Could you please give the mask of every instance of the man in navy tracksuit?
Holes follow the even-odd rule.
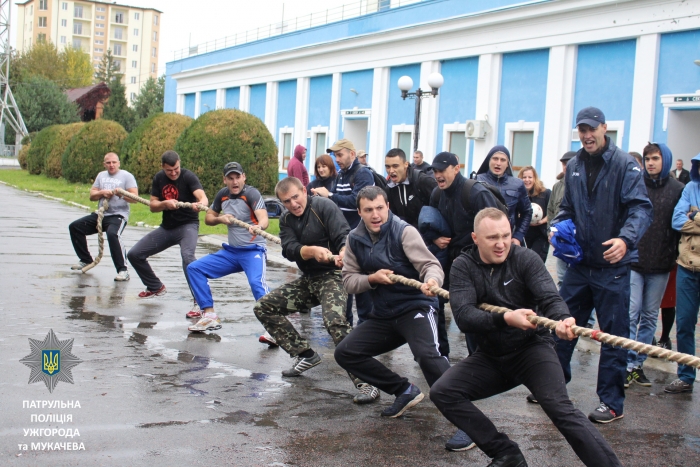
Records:
[[[583,147],[567,165],[564,196],[557,216],[552,222],[552,231],[560,221],[571,219],[576,227],[576,240],[583,251],[583,259],[578,265],[570,266],[564,278],[560,292],[578,326],[584,326],[595,307],[601,331],[623,337],[629,337],[630,263],[638,261],[637,244],[652,221],[653,209],[648,197],[640,167],[632,157],[617,147],[605,133],[607,128],[603,111],[589,106],[577,113],[576,124]],[[597,389],[600,405],[588,416],[593,422],[606,423],[623,417],[624,387],[626,376],[627,350],[603,344],[601,348]],[[557,340],[557,351],[567,382],[571,379],[570,361],[577,339],[571,341]]]

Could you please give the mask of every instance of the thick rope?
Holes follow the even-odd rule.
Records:
[[[226,216],[231,220],[233,224],[246,229],[253,227],[253,232],[257,235],[259,235],[268,240],[281,245],[281,239],[251,224],[248,224],[230,215]],[[115,192],[134,201],[138,202],[145,205],[150,206],[150,201],[128,192],[118,187]],[[183,202],[177,202],[177,208],[192,209],[194,205],[193,203]],[[209,208],[205,206],[198,205],[199,212],[200,211],[206,212]]]
[[[96,212],[98,217],[97,221],[98,247],[98,254],[95,258],[93,262],[85,266],[81,270],[81,272],[84,273],[98,265],[101,260],[103,256],[104,250],[104,239],[102,225],[103,220],[105,211],[109,208],[108,199],[103,199],[102,205]]]
[[[574,325],[570,328],[575,335],[589,338],[614,347],[618,347],[677,363],[700,369],[700,358],[691,355],[664,349],[660,347],[642,343],[629,339],[608,334],[600,331]],[[526,318],[533,324],[553,330],[557,327],[558,321],[534,315]],[[387,277],[394,282],[420,289],[423,283],[400,275],[392,274]],[[483,303],[476,306],[482,310],[497,313],[505,313],[513,310]],[[432,286],[428,289],[436,295],[449,300],[449,292],[439,287]]]

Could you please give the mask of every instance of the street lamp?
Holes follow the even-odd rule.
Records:
[[[408,76],[402,76],[398,81],[398,86],[401,91],[401,96],[404,101],[407,98],[416,99],[416,104],[414,120],[414,152],[418,150],[419,133],[420,125],[421,102],[423,98],[431,96],[436,97],[438,94],[438,89],[444,84],[444,77],[438,72],[428,75],[428,84],[431,88],[431,91],[424,91],[419,88],[414,92],[409,92],[413,86],[413,80]]]

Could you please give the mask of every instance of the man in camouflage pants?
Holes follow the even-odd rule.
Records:
[[[331,259],[345,248],[345,242],[350,228],[341,211],[332,201],[322,197],[308,196],[305,188],[299,180],[293,177],[288,177],[277,184],[275,193],[287,210],[280,218],[280,232],[283,256],[291,261],[295,261],[302,273],[301,277],[272,291],[260,299],[254,307],[254,313],[272,338],[265,340],[272,344],[276,343],[295,359],[292,369],[282,371],[282,375],[289,377],[298,376],[305,371],[321,363],[321,356],[311,348],[308,341],[299,334],[286,316],[321,304],[325,326],[336,346],[353,330],[345,316],[347,295],[343,287],[340,258]],[[350,375],[359,392],[353,401],[360,404],[373,402],[379,398],[378,389]]]

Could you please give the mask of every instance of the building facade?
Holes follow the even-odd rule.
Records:
[[[157,66],[160,49],[159,41],[162,12],[154,9],[136,7],[96,1],[48,0],[29,0],[18,4],[17,33],[16,47],[20,52],[30,48],[39,41],[51,41],[61,50],[69,46],[80,48],[90,55],[96,68],[109,48],[112,52],[123,74],[127,98],[132,102],[141,87],[149,77],[157,78]]]
[[[477,169],[493,144],[503,144],[511,149],[515,167],[534,165],[547,185],[551,187],[560,168],[559,159],[564,152],[581,148],[573,121],[579,109],[595,105],[606,113],[609,134],[624,151],[641,151],[648,141],[666,142],[677,156],[688,162],[700,149],[700,1],[662,0],[427,0],[417,3],[167,63],[165,110],[195,117],[214,108],[237,108],[251,113],[263,120],[278,143],[280,178],[286,174],[286,165],[296,143],[308,147],[307,167],[312,171],[314,160],[334,140],[345,137],[369,153],[369,165],[382,170],[384,153],[394,146],[412,152],[415,101],[402,98],[397,83],[401,76],[411,76],[415,89],[429,90],[427,77],[439,71],[445,79],[437,97],[422,100],[419,147],[429,162],[437,152],[448,150],[458,155],[466,175]]]

